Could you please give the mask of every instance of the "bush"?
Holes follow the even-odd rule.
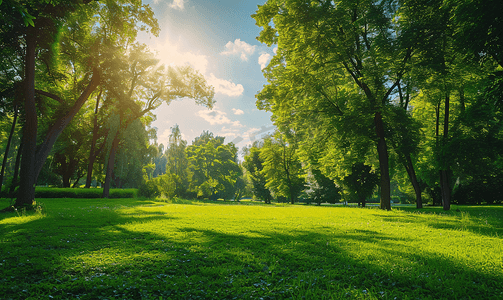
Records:
[[[35,198],[102,198],[103,189],[101,188],[86,189],[68,188],[59,188],[37,187],[35,190]],[[110,198],[135,198],[137,193],[137,189],[110,189]]]
[[[453,198],[453,203],[460,204],[468,204],[470,205],[486,203],[487,204],[498,204],[502,202],[503,194],[503,187],[499,181],[495,180],[492,182],[472,182],[465,184],[459,186],[454,193]]]
[[[150,198],[160,197],[160,192],[157,181],[159,181],[155,178],[153,178],[153,179],[145,181],[142,182],[138,191],[138,195],[141,197]]]

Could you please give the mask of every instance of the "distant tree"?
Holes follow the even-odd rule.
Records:
[[[334,181],[324,175],[320,170],[314,169],[309,169],[307,173],[306,180],[306,194],[308,197],[310,202],[316,203],[320,205],[325,202],[330,203],[337,203],[341,198],[341,190],[334,182]]]
[[[266,179],[266,183],[265,187],[269,189],[273,192],[275,197],[284,197],[288,199],[292,205],[294,204],[301,191],[304,190],[304,172],[300,162],[296,153],[296,145],[288,144],[279,133],[273,139],[272,137],[265,139],[263,147],[260,152],[260,159],[263,160],[263,167],[262,172]]]
[[[241,170],[237,162],[237,148],[231,143],[224,145],[224,138],[218,136],[214,137],[212,133],[205,131],[193,141],[192,145],[187,147],[187,155],[189,163],[190,183],[189,189],[197,194],[198,197],[209,198],[215,200],[219,197],[226,199],[230,199],[234,194],[236,189],[235,184],[242,174]]]
[[[349,197],[357,201],[358,206],[366,207],[366,199],[371,196],[373,192],[379,181],[378,175],[373,171],[371,167],[362,163],[355,163],[352,168],[352,172],[344,178],[343,183],[349,194]]]
[[[153,159],[153,163],[155,164],[155,169],[153,173],[153,177],[156,177],[167,173],[166,172],[167,157],[165,153],[164,145],[161,143],[157,148],[156,154]]]
[[[170,174],[170,179],[174,184],[174,195],[181,196],[185,195],[189,187],[188,160],[186,149],[187,149],[187,141],[183,140],[179,126],[175,125],[174,127],[171,127],[171,132],[165,155],[166,159],[165,170],[166,168],[166,174]]]
[[[248,177],[251,183],[252,187],[252,192],[255,198],[263,201],[267,204],[271,203],[272,198],[270,190],[266,187],[266,183],[267,183],[265,174],[262,171],[264,162],[261,158],[260,154],[262,145],[259,141],[255,141],[251,147],[246,149],[244,157],[243,167],[246,169]]]

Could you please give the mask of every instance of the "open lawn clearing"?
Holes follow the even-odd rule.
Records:
[[[0,214],[0,296],[7,298],[151,299],[281,299],[285,298],[328,299],[503,299],[503,278],[502,207],[459,207],[460,212],[454,211],[444,214],[428,208],[422,213],[400,210],[387,211],[344,207],[321,207],[297,205],[245,205],[181,201],[184,205],[133,199],[41,199],[47,209],[45,214],[32,213],[19,216],[15,213]]]

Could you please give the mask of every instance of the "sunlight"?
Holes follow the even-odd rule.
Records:
[[[181,39],[177,42],[172,42],[169,38],[165,38],[164,43],[158,43],[152,48],[157,54],[162,64],[168,65],[177,66],[189,65],[198,71],[202,74],[206,74],[208,63],[208,56],[192,52],[184,52],[180,50],[181,44]]]

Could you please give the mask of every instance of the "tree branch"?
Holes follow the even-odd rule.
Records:
[[[331,100],[328,96],[322,89],[318,89],[318,92],[323,95],[326,100],[334,107],[335,107],[335,108],[339,114],[339,115],[343,115],[343,113],[339,106],[337,105],[333,102]]]
[[[36,89],[35,88],[35,92],[38,94],[43,95],[57,101],[58,102],[62,104],[63,102],[63,100],[59,97],[51,93]]]

